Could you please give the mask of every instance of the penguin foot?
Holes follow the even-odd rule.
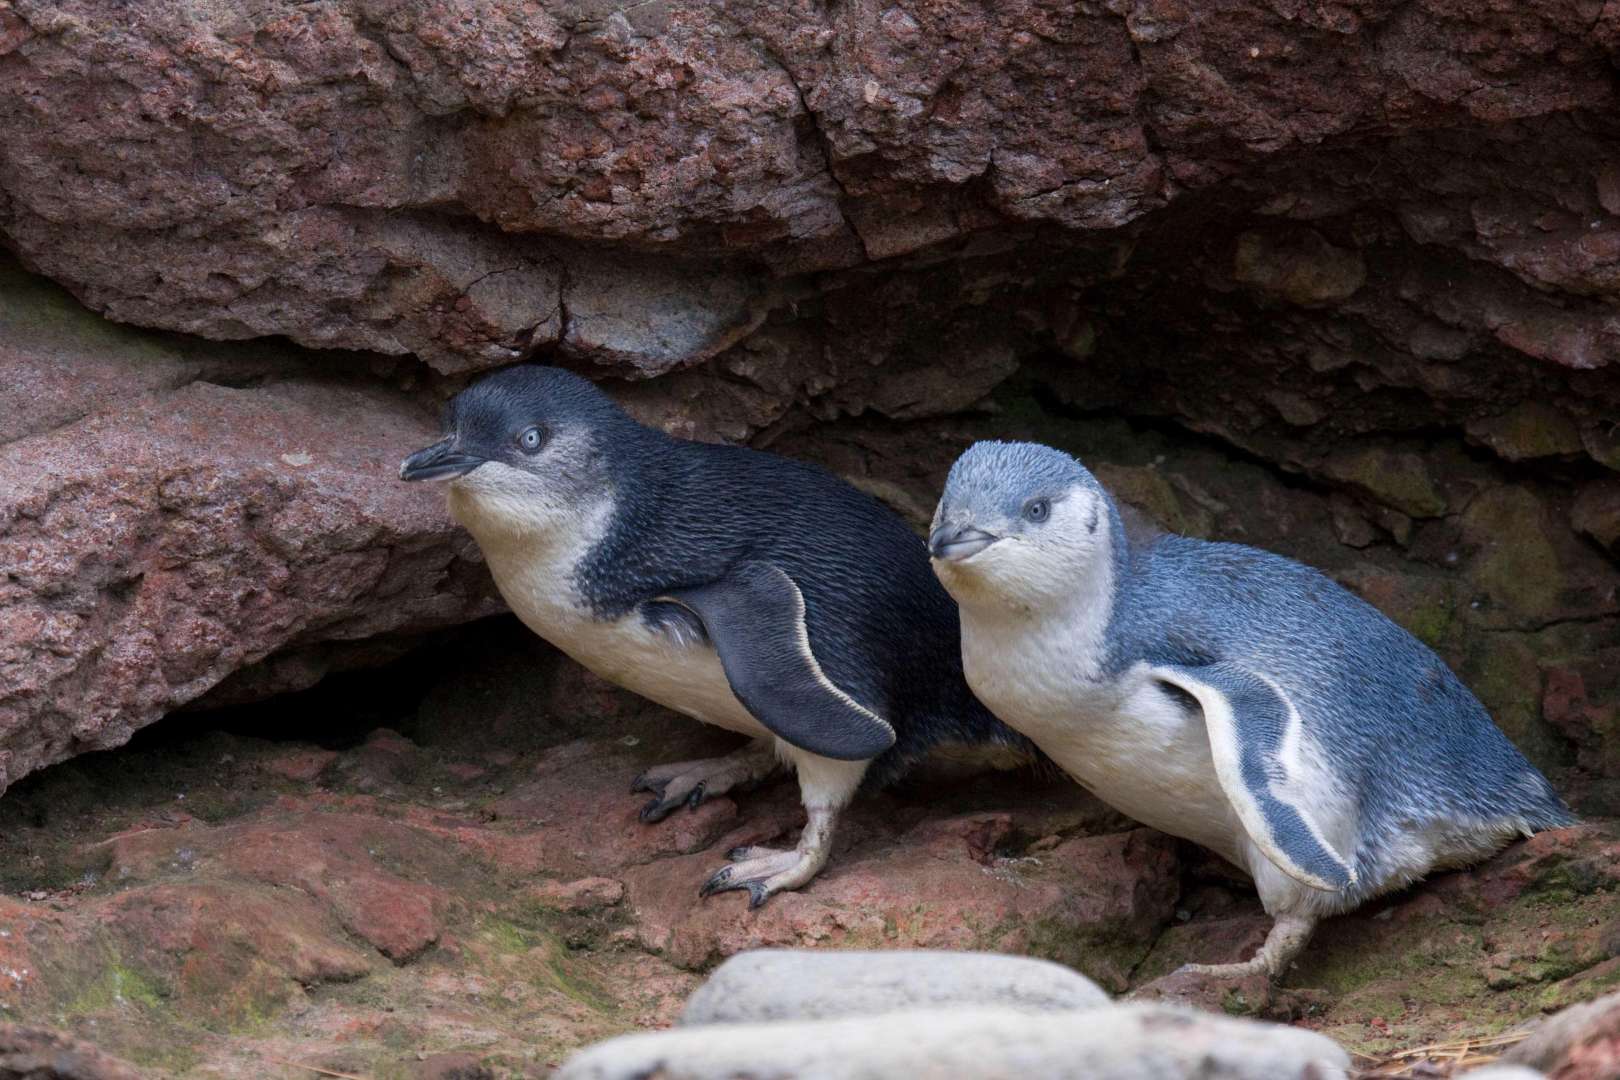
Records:
[[[826,809],[810,809],[808,822],[795,848],[787,850],[756,846],[734,848],[726,854],[731,862],[714,873],[700,889],[699,896],[705,898],[722,892],[746,889],[750,893],[749,909],[756,909],[780,891],[797,889],[811,881],[825,865],[830,855],[832,833],[837,811]]]
[[[660,821],[682,805],[694,810],[706,799],[758,783],[770,775],[778,766],[773,747],[769,741],[761,739],[723,757],[666,764],[649,769],[637,776],[630,787],[632,792],[650,792],[655,796],[639,811],[640,820],[647,823]]]
[[[1211,965],[1199,964],[1184,964],[1177,972],[1221,979],[1238,979],[1256,975],[1263,975],[1274,979],[1283,973],[1308,942],[1317,920],[1311,917],[1296,915],[1279,915],[1276,919],[1264,943],[1251,959],[1243,962]]]

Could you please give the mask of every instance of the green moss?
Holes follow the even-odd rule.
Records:
[[[1358,990],[1335,1002],[1335,1007],[1340,1015],[1348,1014],[1357,1016],[1391,1018],[1399,1017],[1406,1012],[1406,998],[1400,988],[1375,984]]]
[[[1450,643],[1457,628],[1454,602],[1449,594],[1445,601],[1419,605],[1407,613],[1401,621],[1404,628],[1432,648],[1440,648]]]
[[[1509,460],[1522,460],[1554,456],[1579,454],[1583,448],[1580,433],[1569,418],[1549,405],[1539,402],[1524,402],[1503,415],[1469,423],[1468,432]]]
[[[150,1042],[129,1043],[121,1044],[120,1056],[142,1069],[155,1072],[159,1071],[179,1076],[189,1074],[205,1060],[199,1050],[166,1031]]]
[[[1221,1010],[1228,1015],[1241,1017],[1255,1015],[1263,1009],[1263,1003],[1253,1002],[1241,990],[1231,989],[1224,994],[1221,1003]]]
[[[615,1010],[615,1001],[603,988],[580,972],[581,964],[571,962],[570,953],[556,935],[548,931],[522,927],[499,917],[489,916],[480,921],[479,936],[498,955],[524,958],[530,982],[538,988],[554,991],[594,1010],[605,1013]]]
[[[65,290],[43,278],[28,273],[10,259],[0,258],[0,324],[13,340],[61,343],[68,341],[86,349],[118,355],[131,361],[151,363],[182,358],[178,346],[162,335],[125,326],[102,317],[84,307]]]
[[[1485,980],[1477,969],[1484,942],[1480,928],[1444,920],[1419,920],[1399,929],[1370,949],[1364,941],[1339,941],[1308,951],[1290,982],[1295,985],[1326,989],[1337,1001],[1352,1002],[1356,993],[1378,985],[1382,993],[1393,991],[1430,1003],[1443,1004],[1466,1001],[1485,989]]]
[[[1547,986],[1538,991],[1534,1000],[1540,1011],[1549,1012],[1579,1003],[1592,1000],[1609,992],[1620,986],[1620,963],[1611,965],[1601,965],[1586,977]]]
[[[168,990],[159,981],[115,960],[103,967],[99,976],[81,987],[77,994],[63,1006],[63,1012],[70,1017],[89,1015],[128,1006],[154,1011],[163,1006],[168,998]]]
[[[1359,488],[1381,503],[1412,517],[1435,517],[1446,513],[1447,501],[1432,480],[1424,460],[1415,453],[1397,452],[1381,447],[1366,447],[1333,454],[1324,464],[1324,471],[1331,477]]]
[[[1539,499],[1526,488],[1504,487],[1482,493],[1468,506],[1461,523],[1465,535],[1479,548],[1479,553],[1468,569],[1468,577],[1496,603],[1519,615],[1539,620],[1553,617],[1560,611],[1561,597],[1566,587],[1566,577]]]
[[[538,935],[503,919],[492,917],[483,920],[481,927],[484,938],[500,953],[510,955],[526,953],[534,944],[534,940]]]

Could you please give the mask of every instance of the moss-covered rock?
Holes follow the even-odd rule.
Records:
[[[1471,502],[1461,518],[1462,533],[1478,552],[1466,570],[1469,578],[1490,604],[1508,613],[1508,617],[1538,623],[1555,618],[1564,607],[1564,591],[1569,586],[1556,541],[1539,497],[1521,486],[1504,486],[1483,493]]]
[[[1423,457],[1415,452],[1394,450],[1383,446],[1362,446],[1335,451],[1322,462],[1321,469],[1327,477],[1348,485],[1381,503],[1414,518],[1436,517],[1447,511],[1447,500],[1432,475]]]
[[[1574,421],[1566,414],[1546,403],[1533,401],[1520,403],[1505,413],[1472,421],[1467,426],[1467,433],[1509,461],[1517,461],[1556,456],[1570,456],[1580,454],[1583,449],[1580,433]]]

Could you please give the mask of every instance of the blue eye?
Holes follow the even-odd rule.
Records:
[[[543,444],[544,438],[542,430],[539,426],[533,426],[523,431],[519,436],[517,441],[519,446],[525,453],[532,454],[537,453]]]
[[[1031,522],[1036,523],[1044,522],[1049,517],[1050,509],[1049,499],[1039,498],[1029,501],[1025,506],[1023,512],[1024,517]]]

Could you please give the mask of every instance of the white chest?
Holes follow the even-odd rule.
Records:
[[[733,694],[716,652],[708,644],[648,627],[637,610],[615,620],[596,619],[574,587],[574,571],[602,531],[600,520],[560,541],[480,530],[476,521],[463,520],[480,544],[500,593],[520,620],[533,631],[598,676],[673,710],[726,729],[757,736],[767,732]]]
[[[968,683],[980,700],[1007,724],[1031,738],[1055,762],[1105,802],[1142,823],[1206,846],[1238,861],[1241,828],[1221,788],[1212,761],[1206,727],[1197,709],[1185,709],[1139,666],[1111,679],[1101,675],[1101,629],[1079,620],[1076,625],[986,623],[963,610],[963,658]]]

